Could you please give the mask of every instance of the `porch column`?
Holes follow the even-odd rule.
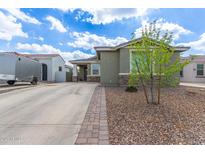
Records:
[[[73,72],[72,81],[77,82],[77,64],[73,64]]]

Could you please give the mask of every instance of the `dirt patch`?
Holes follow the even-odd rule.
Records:
[[[146,104],[146,102],[143,91],[139,89],[137,93],[131,93],[125,92],[125,88],[113,87],[106,87],[107,112],[108,114],[109,138],[111,144],[205,144],[205,90],[199,88],[181,87],[183,86],[175,88],[167,88],[162,90],[161,95],[161,105],[154,105]]]

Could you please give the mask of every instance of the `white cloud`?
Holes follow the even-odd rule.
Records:
[[[44,44],[40,45],[35,43],[31,44],[25,43],[26,44],[18,43],[17,44],[16,48],[21,50],[25,50],[34,51],[38,53],[50,53],[50,54],[55,53],[59,53],[62,52],[58,49],[57,49],[50,45]]]
[[[192,32],[190,30],[186,29],[183,27],[175,23],[168,22],[163,19],[158,19],[160,20],[157,20],[156,24],[156,28],[160,28],[162,32],[165,32],[167,30],[173,33],[173,38],[174,40],[178,40],[179,39],[181,35],[185,35],[192,34]],[[147,24],[147,26],[149,25],[149,21],[146,19],[147,20],[142,20],[141,24],[142,24],[142,27],[140,27],[141,28],[136,29],[135,33],[136,35],[136,37],[141,37],[141,34],[142,28],[143,26],[144,28]]]
[[[192,49],[202,51],[205,55],[205,33],[203,33],[199,38],[198,40],[185,43],[179,43],[178,45],[190,46],[191,48]]]
[[[38,38],[40,41],[44,41],[44,38],[39,36]]]
[[[43,42],[44,40],[44,38],[40,36],[38,37],[34,37],[34,39],[38,40]]]
[[[28,34],[24,32],[23,32],[21,23],[16,23],[17,19],[11,15],[6,15],[0,11],[0,22],[1,20],[0,27],[0,38],[1,40],[5,40],[9,41],[12,40],[13,37],[16,36],[28,38]]]
[[[35,18],[28,15],[23,12],[18,8],[11,8],[7,9],[4,9],[7,11],[15,17],[25,22],[26,22],[39,25],[41,24],[40,21],[39,21]]]
[[[51,16],[47,16],[46,18],[51,24],[51,28],[49,29],[54,30],[54,29],[62,33],[67,32],[66,28],[64,27],[60,20],[57,19]]]
[[[60,44],[58,45],[63,46],[63,43],[61,42],[58,43]]]
[[[94,56],[93,54],[84,53],[84,52],[77,50],[76,51],[70,52],[61,52],[61,56],[65,58],[64,59],[68,61],[71,60],[81,59],[88,58]]]
[[[82,16],[77,18],[77,19],[81,19],[84,21],[90,22],[93,24],[108,24],[117,21],[124,20],[122,19],[136,18],[140,17],[141,18],[147,15],[148,13],[151,9],[147,9],[133,8],[82,8],[81,10],[80,8],[78,15],[80,14]],[[83,19],[82,15],[84,14],[81,12],[86,12],[90,14],[91,16],[84,19]]]
[[[114,39],[107,38],[104,36],[99,36],[95,34],[92,34],[88,32],[78,33],[80,32],[74,32],[71,34],[75,40],[73,41],[75,42],[69,42],[68,45],[75,48],[82,48],[88,50],[93,50],[93,47],[98,46],[114,46],[124,42],[129,41],[126,38],[122,37],[117,37]]]
[[[33,51],[34,53],[45,54],[59,54],[63,57],[66,62],[70,61],[68,60],[72,60],[79,59],[88,58],[92,56],[94,55],[92,54],[88,54],[78,50],[72,52],[68,52],[62,51],[61,50],[54,47],[50,45],[44,44],[41,45],[37,44],[31,44],[25,43],[27,44],[17,43],[16,49],[29,51]]]
[[[71,12],[75,10],[74,8],[58,8],[58,10],[60,10],[64,12],[68,12],[71,11]]]

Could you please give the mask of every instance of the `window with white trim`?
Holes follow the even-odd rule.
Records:
[[[136,65],[136,64],[133,60],[135,55],[135,51],[130,50],[129,54],[130,52],[130,71],[131,73],[132,71],[134,70],[132,69],[137,70]]]
[[[130,72],[135,71],[137,71],[137,67],[136,61],[139,60],[135,57],[137,56],[136,51],[130,51]],[[157,68],[156,64],[155,66],[155,62],[153,59],[152,66],[151,68],[151,64],[150,67],[150,71],[152,69],[152,71],[155,75]],[[145,62],[147,58],[145,57],[147,56],[144,56],[144,60]],[[138,64],[139,65],[139,61]],[[141,66],[138,66],[139,67]]]
[[[91,64],[91,75],[100,75],[100,64]]]

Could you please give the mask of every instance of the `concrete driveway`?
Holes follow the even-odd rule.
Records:
[[[89,104],[90,100],[95,88],[99,84],[93,83],[61,83],[57,84],[51,84],[33,87],[0,94],[0,144],[74,144],[82,123]]]

